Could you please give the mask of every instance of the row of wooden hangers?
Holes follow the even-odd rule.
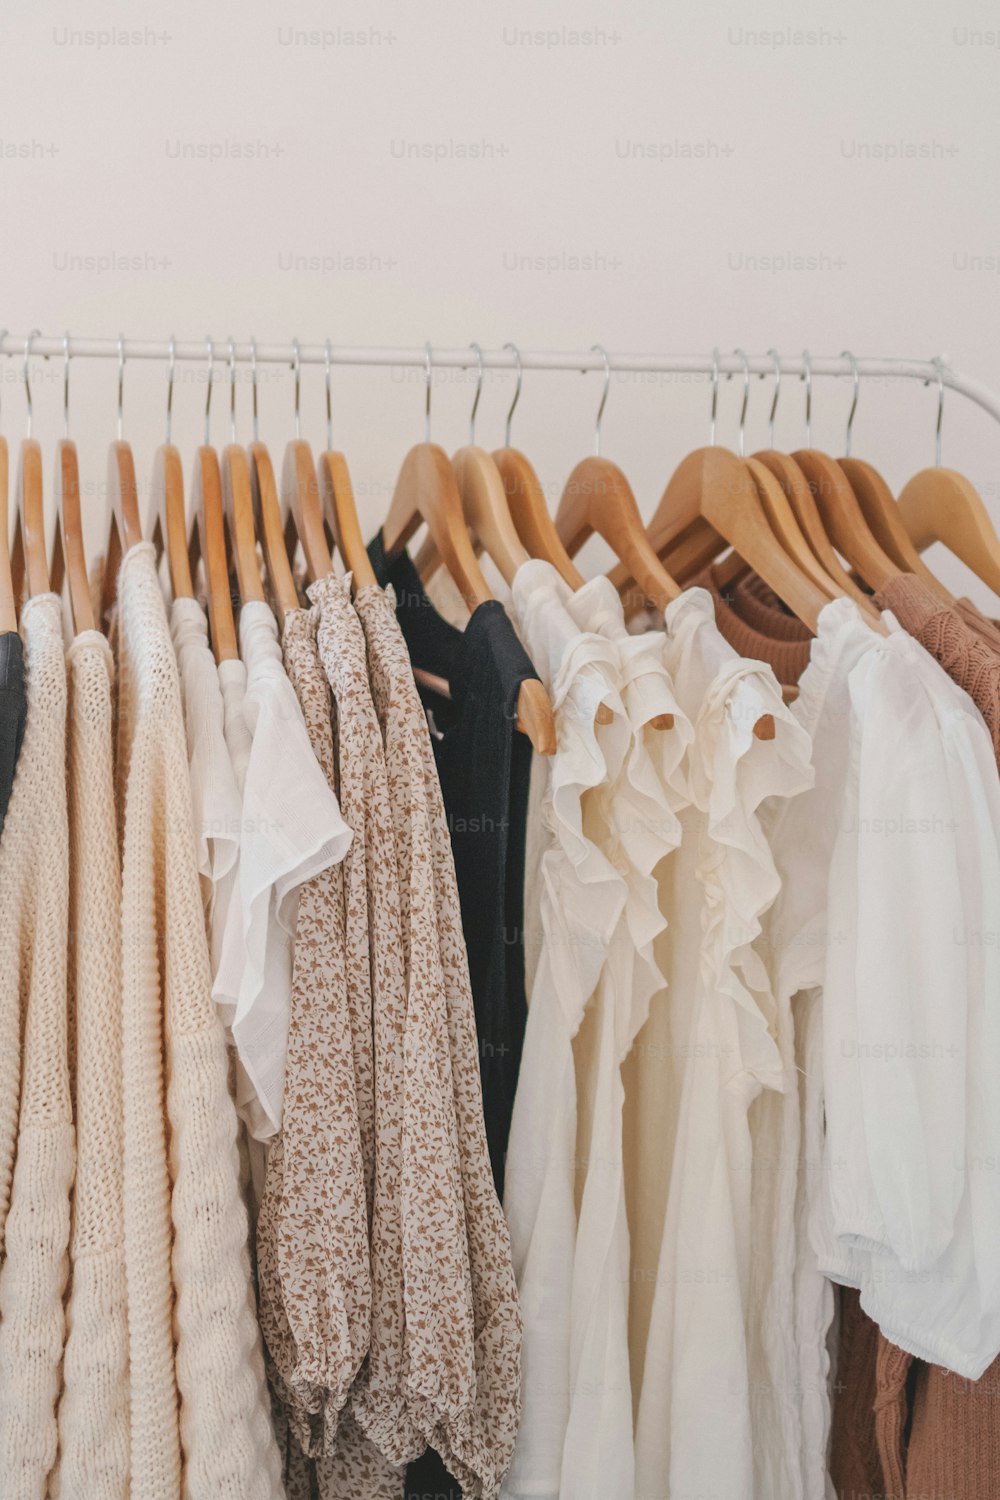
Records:
[[[933,541],[940,541],[1000,594],[1000,542],[981,498],[966,478],[940,465],[940,427],[944,385],[940,367],[936,465],[911,478],[897,499],[873,466],[850,456],[860,382],[856,362],[848,352],[854,383],[843,458],[837,460],[811,447],[811,366],[805,353],[806,447],[788,455],[772,447],[782,371],[775,351],[769,447],[747,458],[743,440],[750,384],[749,362],[743,351],[744,386],[737,453],[715,444],[719,373],[718,350],[713,357],[710,445],[690,453],[674,471],[648,524],[622,469],[601,454],[601,424],[610,384],[610,361],[603,348],[604,385],[595,428],[595,451],[572,469],[553,519],[535,469],[509,439],[522,382],[521,357],[513,344],[517,382],[502,448],[490,454],[475,444],[475,422],[483,376],[481,353],[468,442],[451,457],[429,439],[432,349],[427,345],[425,438],[405,456],[382,530],[387,556],[396,556],[424,523],[428,532],[416,564],[425,581],[444,565],[471,611],[493,596],[478,559],[485,553],[508,584],[529,557],[546,559],[574,591],[584,580],[573,559],[591,534],[601,535],[618,559],[609,574],[630,607],[641,601],[661,610],[710,563],[723,587],[752,569],[811,631],[827,601],[852,597],[877,629],[884,629],[869,595],[903,572],[917,575],[946,603],[953,599],[919,555]],[[299,551],[310,583],[332,571],[335,551],[359,588],[375,582],[361,531],[346,457],[332,445],[329,342],[326,365],[327,445],[317,464],[301,434],[299,345],[293,341],[296,437],[285,447],[280,489],[257,423],[256,346],[252,343],[253,442],[245,448],[236,441],[234,344],[229,340],[230,440],[219,455],[208,439],[215,355],[209,339],[205,440],[195,457],[189,517],[180,458],[170,439],[175,345],[170,341],[166,439],[155,455],[148,534],[166,563],[174,597],[193,597],[200,559],[213,648],[219,661],[239,655],[233,601],[267,600],[280,618],[300,604],[292,563]],[[69,436],[69,336],[64,341],[64,438],[58,443],[55,471],[56,513],[51,564],[46,556],[41,451],[33,435],[29,363],[34,332],[26,338],[23,365],[29,431],[19,450],[12,546],[0,548],[0,629],[16,629],[18,599],[66,585],[74,630],[108,625],[122,554],[142,538],[133,456],[123,437],[124,340],[119,338],[118,435],[108,454],[109,518],[100,619],[95,618],[86,563],[76,448]],[[517,721],[541,754],[555,750],[555,718],[545,689],[535,680],[521,684]],[[0,520],[7,540],[8,453],[0,437]],[[763,739],[774,731],[765,718],[756,728]]]

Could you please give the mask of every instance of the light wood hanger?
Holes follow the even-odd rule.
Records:
[[[610,366],[606,352],[601,349],[605,362],[605,383],[596,421],[594,454],[577,464],[566,483],[556,512],[555,527],[568,555],[572,558],[591,535],[598,534],[608,543],[644,597],[656,608],[661,610],[681,593],[681,589],[664,565],[648,538],[634,494],[622,470],[600,455],[600,429],[610,383]]]
[[[118,438],[110,445],[108,461],[109,529],[106,549],[101,604],[102,622],[106,631],[110,622],[110,615],[117,598],[118,571],[124,554],[142,540],[134,462],[130,445],[123,440],[123,388],[125,363],[124,338],[120,335],[118,340],[119,356],[118,387]]]
[[[253,495],[247,453],[236,440],[235,389],[235,343],[230,337],[228,346],[231,439],[222,454],[222,481],[223,503],[239,595],[240,603],[266,602],[259,566],[255,531]]]
[[[333,447],[331,380],[332,346],[327,339],[325,369],[326,415],[326,448],[318,460],[318,480],[323,514],[335,546],[352,578],[352,588],[355,594],[362,588],[376,585],[377,581],[364,542],[346,457]]]
[[[412,447],[404,459],[381,533],[387,557],[398,556],[422,524],[426,523],[444,564],[456,584],[470,613],[493,597],[470,540],[455,471],[444,450],[430,441],[431,350],[426,348],[425,441]],[[547,755],[556,753],[555,722],[551,703],[542,683],[535,678],[522,681],[518,696],[518,724],[529,737],[536,752]]]
[[[996,593],[1000,593],[1000,539],[980,495],[968,479],[956,471],[941,466],[941,431],[943,415],[944,384],[939,360],[934,360],[938,374],[938,408],[935,435],[935,466],[918,472],[904,487],[899,497],[899,510],[908,534],[917,549],[922,551],[933,542],[940,541]]]
[[[285,532],[289,561],[293,562],[297,542],[301,545],[310,583],[333,572],[333,561],[326,534],[316,469],[309,444],[301,438],[299,341],[293,338],[295,393],[295,415],[296,437],[286,446],[282,469],[282,505],[287,518]]]
[[[6,439],[0,437],[0,631],[7,632],[17,630],[17,615],[16,600],[11,569],[10,537],[8,505],[9,459]]]
[[[159,565],[165,548],[167,554],[169,578],[173,598],[194,598],[194,591],[188,554],[187,531],[182,461],[179,452],[171,442],[173,389],[175,365],[175,339],[171,334],[169,361],[166,430],[165,442],[159,447],[155,455],[151,491],[151,516],[150,535]]]
[[[265,575],[271,598],[271,604],[282,629],[287,614],[299,608],[300,602],[286,548],[280,502],[272,464],[267,446],[259,439],[256,355],[256,340],[251,336],[251,369],[253,440],[248,450],[249,470],[253,511],[264,559]]]
[[[210,443],[210,416],[214,363],[211,340],[207,339],[209,365],[205,414],[205,441],[196,451],[192,483],[192,521],[189,542],[189,560],[193,577],[196,573],[198,561],[202,561],[212,648],[217,662],[239,659],[238,644],[230,585],[226,543],[226,528],[220,467],[217,453]]]
[[[64,579],[68,580],[70,611],[74,634],[94,629],[96,625],[85,553],[80,497],[78,461],[75,445],[69,438],[69,372],[70,358],[69,337],[68,333],[64,337],[64,438],[58,443],[55,470],[55,518],[50,578],[52,590],[61,595]]]
[[[28,434],[21,443],[16,484],[14,530],[11,565],[15,598],[30,597],[49,591],[51,587],[46,553],[42,461],[39,444],[32,436],[33,411],[29,373],[30,346],[38,331],[34,329],[26,339],[22,374],[25,385],[28,419]]]

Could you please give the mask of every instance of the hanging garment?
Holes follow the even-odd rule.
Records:
[[[404,1163],[402,1252],[406,1294],[416,1316],[405,1323],[407,1413],[469,1497],[496,1495],[510,1459],[519,1416],[521,1325],[506,1228],[493,1185],[483,1119],[474,1015],[450,842],[429,736],[391,594],[371,587],[360,590],[355,604],[365,631],[373,696],[383,735],[397,837],[403,939],[409,971],[404,1105],[405,1145],[412,1167]],[[432,1094],[449,1079],[451,1087],[438,1111]],[[461,1212],[457,1221],[445,1195],[458,1190]],[[354,1407],[360,1421],[369,1417],[362,1401]],[[429,1067],[431,1091],[420,1085]]]
[[[303,881],[342,859],[351,836],[309,743],[302,712],[281,661],[276,622],[268,604],[251,600],[239,613],[240,648],[247,678],[243,710],[251,745],[242,788],[243,798],[238,886],[229,903],[220,961],[212,991],[233,1037],[239,1061],[236,1101],[253,1137],[267,1140],[280,1125],[298,889]]]
[[[120,946],[121,879],[113,765],[113,660],[107,639],[94,629],[76,635],[66,654],[69,689],[67,768],[70,843],[69,988],[75,1035],[74,1108],[77,1160],[72,1207],[71,1278],[66,1307],[66,1339],[59,1415],[59,1457],[49,1488],[63,1500],[128,1500],[130,1469],[129,1436],[130,1411],[129,1342],[125,1249],[121,951]]]
[[[518,628],[540,670],[556,714],[557,751],[548,761],[541,816],[549,833],[539,863],[538,897],[543,932],[529,1008],[522,1067],[513,1115],[504,1205],[510,1230],[525,1326],[522,1422],[503,1493],[513,1496],[575,1496],[590,1482],[607,1493],[632,1493],[631,1409],[625,1316],[627,1285],[623,1279],[606,1313],[618,1317],[617,1364],[597,1370],[580,1366],[580,1356],[594,1349],[585,1336],[573,1343],[576,1270],[578,1179],[588,1168],[579,1158],[577,1088],[573,1046],[587,1010],[608,970],[612,943],[628,899],[627,862],[618,870],[610,859],[605,788],[616,782],[629,748],[630,731],[620,693],[619,655],[612,641],[576,627],[545,564],[533,560],[515,574],[512,605]],[[579,1477],[566,1439],[577,1393],[589,1409],[595,1397],[604,1401],[603,1420],[594,1435],[603,1466]],[[619,1187],[610,1176],[611,1217],[589,1249],[597,1264],[627,1264],[627,1233]],[[588,1329],[586,1310],[577,1299],[577,1329]],[[610,709],[610,723],[597,723],[600,707]],[[594,1140],[594,1156],[599,1159],[603,1143]],[[595,1115],[587,1110],[584,1135]]]
[[[173,600],[170,611],[170,627],[179,670],[186,734],[199,874],[201,878],[213,975],[220,960],[224,912],[216,910],[225,901],[235,875],[238,860],[242,817],[242,799],[225,733],[225,709],[220,677],[223,664],[217,665],[209,644],[208,623],[204,608],[193,598],[180,597]]]
[[[269,1499],[280,1494],[280,1465],[270,1424],[258,1330],[252,1303],[246,1213],[239,1193],[236,1118],[228,1087],[224,1036],[211,999],[208,949],[200,895],[179,681],[151,544],[141,543],[126,551],[118,575],[119,763],[125,777],[122,927],[125,1085],[125,1215],[132,1387],[132,1495],[175,1498],[182,1488],[176,1416],[179,1391],[184,1494],[195,1500],[223,1495]],[[168,1123],[170,1148],[169,1175],[164,1152]],[[155,1105],[165,1097],[167,1120]]]
[[[14,786],[0,850],[0,992],[3,998],[2,1161],[0,1304],[0,1470],[5,1500],[41,1500],[57,1456],[57,1402],[65,1333],[63,1295],[67,1277],[71,1193],[75,1155],[69,1063],[66,947],[69,857],[65,757],[67,690],[59,599],[48,592],[28,599],[22,608],[28,703],[21,769]]]
[[[0,632],[0,833],[3,826],[9,802],[25,727],[26,707],[22,641],[17,631]]]
[[[371,1313],[368,1207],[358,1085],[371,1089],[371,996],[366,982],[361,1000],[362,1015],[367,1011],[367,1076],[357,1077],[352,1031],[356,1033],[345,965],[345,863],[338,863],[310,878],[300,889],[295,941],[282,1128],[274,1138],[269,1151],[257,1233],[262,1331],[281,1384],[277,1388],[303,1453],[322,1452],[334,1439],[339,1413],[368,1348]],[[283,648],[286,668],[300,704],[313,750],[331,790],[335,774],[330,692],[317,651],[315,611],[295,610],[285,616]],[[364,846],[355,835],[344,860],[364,859]],[[359,821],[341,804],[354,828]]]
[[[394,585],[398,620],[414,665],[448,681],[451,701],[422,688],[423,700],[434,721],[433,747],[451,836],[477,1024],[486,1128],[497,1193],[502,1197],[506,1152],[526,1019],[524,983],[524,840],[531,750],[527,737],[516,732],[517,700],[521,682],[538,677],[500,602],[487,600],[474,611],[463,631],[457,630],[436,612],[406,551],[389,564],[380,532],[368,549],[378,581]]]
[[[681,708],[695,726],[686,764],[690,805],[684,814],[680,850],[660,870],[660,907],[668,921],[656,951],[669,985],[656,1032],[638,1039],[658,1063],[642,1128],[663,1131],[672,1150],[636,1427],[637,1489],[651,1496],[704,1492],[753,1497],[753,1404],[762,1371],[754,1366],[747,1340],[752,1244],[750,1105],[762,1091],[781,1091],[787,1084],[773,1030],[775,1003],[768,971],[754,948],[781,883],[760,819],[763,806],[793,801],[813,783],[809,738],[783,703],[776,679],[759,662],[743,660],[726,644],[715,624],[711,599],[703,589],[689,589],[665,610],[664,658]],[[713,1412],[725,1422],[727,1443],[705,1444],[704,1425]],[[753,727],[766,715],[774,722],[774,738],[757,739]]]

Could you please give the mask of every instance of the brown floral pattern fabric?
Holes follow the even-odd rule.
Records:
[[[428,1444],[436,1448],[468,1498],[495,1496],[511,1459],[519,1419],[521,1323],[506,1226],[494,1188],[485,1135],[475,1023],[449,835],[428,730],[390,591],[370,587],[361,590],[355,603],[366,637],[371,688],[384,742],[395,838],[407,990],[403,1088],[402,1189],[402,1284],[405,1300],[399,1367],[409,1419]],[[380,1425],[377,1401],[362,1387],[351,1407],[371,1436]],[[396,1444],[391,1456],[401,1462],[414,1455],[413,1446]]]
[[[324,1451],[368,1348],[372,1303],[368,1240],[368,1199],[362,1129],[367,1104],[358,1100],[358,1085],[365,1089],[365,1061],[359,1062],[357,1036],[346,954],[364,920],[344,898],[349,876],[344,861],[304,883],[299,891],[282,1125],[270,1148],[257,1231],[261,1324],[270,1359],[272,1388],[278,1404],[285,1406],[293,1436],[307,1456]],[[298,610],[287,615],[283,642],[286,668],[300,702],[314,751],[331,785],[336,781],[330,690],[319,659],[314,611]],[[367,1074],[369,1093],[372,1069],[369,1027]],[[370,1010],[367,988],[359,1003]],[[357,862],[353,843],[346,859]]]

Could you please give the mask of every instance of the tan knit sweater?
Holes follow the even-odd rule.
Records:
[[[0,1223],[5,1257],[0,1275],[0,1490],[5,1500],[42,1500],[57,1451],[56,1405],[65,1331],[63,1296],[67,1276],[71,1186],[75,1159],[69,1070],[66,965],[69,866],[65,770],[66,680],[59,600],[47,593],[27,601],[22,612],[28,699],[27,724],[0,850],[0,1093],[2,1104]],[[17,1095],[19,1035],[23,1038],[19,1109]],[[12,1186],[9,1172],[17,1144]]]
[[[86,631],[75,638],[67,653],[70,697],[67,758],[71,858],[69,984],[75,1029],[75,1107],[77,1159],[71,1246],[72,1280],[67,1305],[67,1332],[59,1422],[59,1461],[49,1489],[54,1500],[124,1500],[129,1493],[129,1393],[127,1293],[125,1263],[120,910],[121,886],[114,792],[111,649],[98,631]]]
[[[120,712],[128,776],[125,813],[122,917],[125,1026],[125,1209],[132,1381],[132,1498],[180,1495],[174,1374],[181,1400],[180,1421],[185,1500],[274,1500],[281,1495],[280,1464],[271,1428],[258,1330],[252,1304],[246,1212],[239,1192],[236,1113],[228,1089],[224,1036],[211,996],[208,949],[198,878],[186,746],[177,669],[151,545],[141,544],[125,554],[119,576]],[[169,1175],[161,1151],[169,1136]],[[176,1360],[170,1320],[173,1311]]]

